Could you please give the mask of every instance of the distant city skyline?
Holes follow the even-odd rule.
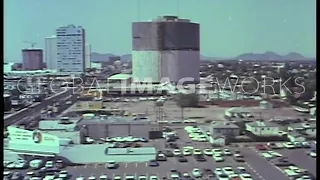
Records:
[[[91,51],[100,53],[127,54],[132,52],[131,22],[150,20],[157,16],[168,15],[176,15],[200,23],[201,27],[201,55],[213,57],[233,57],[245,53],[263,53],[269,51],[284,55],[294,51],[308,57],[315,57],[316,51],[316,31],[315,0],[302,1],[296,0],[260,0],[215,0],[211,1],[179,0],[165,0],[160,1],[152,0],[95,0],[94,2],[82,0],[67,0],[43,1],[31,0],[27,1],[13,0],[5,0],[4,5],[5,12],[4,45],[4,54],[6,62],[22,62],[21,49],[29,48],[29,44],[22,43],[25,41],[37,42],[36,48],[45,48],[45,37],[54,35],[56,28],[70,24],[81,26],[86,29],[86,42],[92,45]]]

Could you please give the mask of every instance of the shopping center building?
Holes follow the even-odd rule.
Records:
[[[60,159],[64,161],[69,164],[81,164],[100,163],[104,163],[108,161],[125,162],[142,162],[151,160],[156,158],[157,150],[153,147],[129,148],[111,148],[109,144],[79,144],[71,143],[71,138],[61,138],[56,135],[49,134],[48,132],[44,132],[39,130],[32,131],[23,129],[16,127],[8,127],[8,131],[9,135],[6,150],[19,155],[27,158],[34,157],[38,158],[41,157],[51,157],[55,159]]]

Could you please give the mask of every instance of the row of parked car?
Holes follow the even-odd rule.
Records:
[[[192,146],[186,146],[181,149],[183,150],[177,149],[171,149],[173,150],[168,149],[163,152],[159,152],[158,156],[157,156],[160,160],[167,160],[164,158],[169,157],[177,157],[178,161],[181,162],[187,162],[186,156],[194,156],[194,157],[197,161],[201,162],[206,160],[205,156],[210,157],[212,157],[215,162],[222,162],[224,161],[226,156],[231,157],[237,162],[243,162],[245,161],[244,157],[239,151],[235,151],[233,152],[228,149],[220,149],[216,148],[212,149],[203,149],[203,150],[195,148]]]
[[[220,180],[253,180],[250,174],[245,167],[239,167],[233,168],[229,166],[224,166],[226,167],[218,167],[213,170],[209,168],[202,169],[198,168],[194,168],[191,172],[192,173],[186,172],[182,173],[174,169],[170,170],[170,178],[171,180],[192,179],[194,178],[199,179],[212,179],[214,178]]]
[[[307,149],[312,147],[310,142],[279,142],[277,143],[272,143],[262,144],[258,144],[255,146],[257,150],[262,151],[260,150],[275,149],[285,149],[283,148],[290,149],[301,148],[305,148]]]

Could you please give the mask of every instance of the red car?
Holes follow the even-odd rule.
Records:
[[[262,150],[267,150],[268,149],[267,145],[262,144],[258,144],[255,146],[257,150],[261,151]]]

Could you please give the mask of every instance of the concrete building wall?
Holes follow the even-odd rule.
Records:
[[[166,78],[173,82],[178,82],[181,78],[190,77],[196,79],[193,81],[199,81],[200,59],[200,28],[199,24],[190,22],[190,20],[180,19],[178,17],[170,16],[163,16],[151,22],[134,22],[132,25],[132,42],[133,48],[132,57],[133,81],[145,80],[147,78],[152,80],[152,82],[160,82],[161,78]]]
[[[64,27],[60,27],[56,30],[57,42],[57,70],[60,72],[84,72],[85,70],[85,31],[81,26],[69,25]]]
[[[85,67],[87,68],[91,68],[91,52],[92,54],[91,48],[91,44],[86,44],[85,49]]]
[[[133,51],[132,54],[132,61],[133,81],[147,81],[151,80],[154,81],[158,81],[161,79],[159,71],[160,71],[159,58],[159,52],[157,51]]]
[[[154,82],[160,82],[161,78],[163,80],[169,79],[172,82],[177,82],[183,78],[193,78],[197,83],[200,79],[199,73],[200,69],[200,55],[199,51],[139,51],[133,51],[132,55],[133,61],[133,81],[145,81],[150,79]]]
[[[187,22],[171,21],[164,21],[162,22],[135,22],[132,24],[133,48],[134,51],[147,50],[200,50],[200,25],[195,23]],[[160,33],[159,28],[163,28]]]
[[[23,62],[23,69],[26,70],[39,70],[43,69],[43,64],[44,66],[43,59],[43,50],[41,49],[24,49],[22,50]]]
[[[45,38],[45,62],[48,70],[49,69],[56,70],[57,68],[57,38],[56,36],[53,36]]]

